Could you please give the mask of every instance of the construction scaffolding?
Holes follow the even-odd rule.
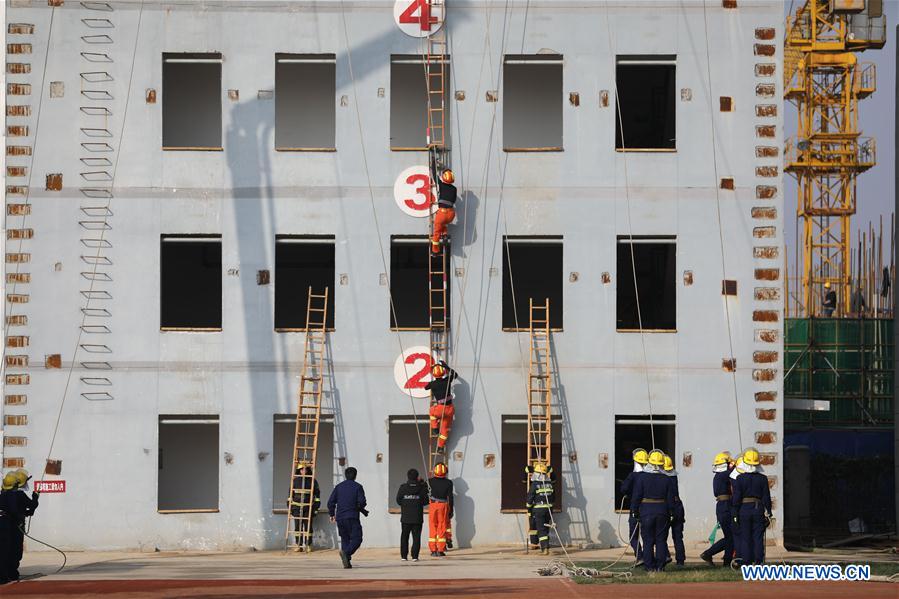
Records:
[[[807,0],[787,21],[784,66],[784,97],[798,108],[797,134],[785,143],[785,171],[796,177],[798,184],[797,216],[802,220],[802,259],[799,294],[802,316],[815,317],[821,314],[823,286],[829,282],[837,296],[836,317],[845,315],[851,298],[850,219],[856,212],[856,177],[876,163],[876,147],[874,138],[862,138],[858,126],[858,101],[872,94],[876,87],[876,72],[873,64],[858,62],[855,52],[882,48],[885,42],[885,21],[872,1],[863,13],[864,3],[823,0]]]

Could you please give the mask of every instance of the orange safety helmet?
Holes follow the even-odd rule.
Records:
[[[445,169],[442,173],[440,178],[444,183],[449,184],[454,183],[455,179],[453,171],[449,169]]]
[[[445,478],[448,472],[448,469],[446,465],[442,463],[437,463],[434,467],[434,475],[439,478]]]
[[[431,373],[433,377],[437,378],[441,378],[446,375],[446,370],[442,364],[434,364],[431,369]]]

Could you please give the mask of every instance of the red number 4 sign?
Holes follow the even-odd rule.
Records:
[[[444,7],[442,3],[432,5],[428,0],[396,0],[394,8],[395,21],[401,30],[408,35],[415,37],[427,37],[442,26]]]

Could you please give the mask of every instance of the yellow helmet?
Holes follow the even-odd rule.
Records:
[[[743,460],[747,465],[754,466],[758,466],[760,463],[760,456],[758,451],[754,448],[749,448],[744,452],[743,456]]]
[[[30,477],[26,469],[19,469],[14,472],[18,486],[21,487],[25,485]]]
[[[664,460],[665,454],[661,451],[657,449],[653,449],[649,454],[648,459],[648,463],[651,465],[660,467],[664,466]]]
[[[713,463],[714,466],[730,463],[732,460],[730,452],[725,451],[719,453],[715,455]]]
[[[664,459],[664,465],[663,467],[665,471],[672,471],[674,468],[673,461],[671,457],[665,454]]]
[[[831,284],[830,281],[826,281],[824,284],[825,289],[829,289],[831,288]]]
[[[534,472],[541,474],[547,474],[549,470],[548,466],[546,463],[538,461],[534,463]]]
[[[434,475],[439,478],[443,478],[447,476],[448,469],[446,465],[442,463],[437,463],[434,467]]]
[[[633,461],[640,464],[644,465],[648,463],[648,454],[646,450],[642,448],[638,448],[633,451]]]
[[[434,378],[442,378],[446,373],[446,371],[442,364],[434,364],[431,369],[431,373]]]
[[[13,470],[4,476],[2,480],[2,490],[11,490],[17,486],[17,479],[16,474]]]
[[[454,183],[455,179],[453,171],[449,169],[445,169],[441,175],[441,179],[444,183],[449,184]]]

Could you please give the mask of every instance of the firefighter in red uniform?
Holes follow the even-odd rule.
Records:
[[[459,375],[448,366],[445,361],[441,361],[432,366],[431,372],[433,379],[425,385],[425,389],[431,390],[433,399],[429,412],[431,431],[438,436],[437,447],[438,451],[445,451],[445,446],[453,423],[454,415],[453,396],[451,392],[451,385]]]
[[[429,502],[429,546],[432,557],[444,557],[447,543],[446,533],[454,513],[453,492],[453,483],[446,478],[448,470],[446,465],[442,463],[436,463],[433,472],[434,476],[429,479],[428,484],[430,489]]]
[[[447,233],[447,227],[455,218],[456,214],[455,209],[455,205],[457,198],[457,189],[453,184],[455,179],[452,171],[446,168],[441,174],[438,180],[438,198],[437,202],[438,208],[433,218],[432,247],[433,253],[438,254],[440,250],[441,243],[444,243]]]

